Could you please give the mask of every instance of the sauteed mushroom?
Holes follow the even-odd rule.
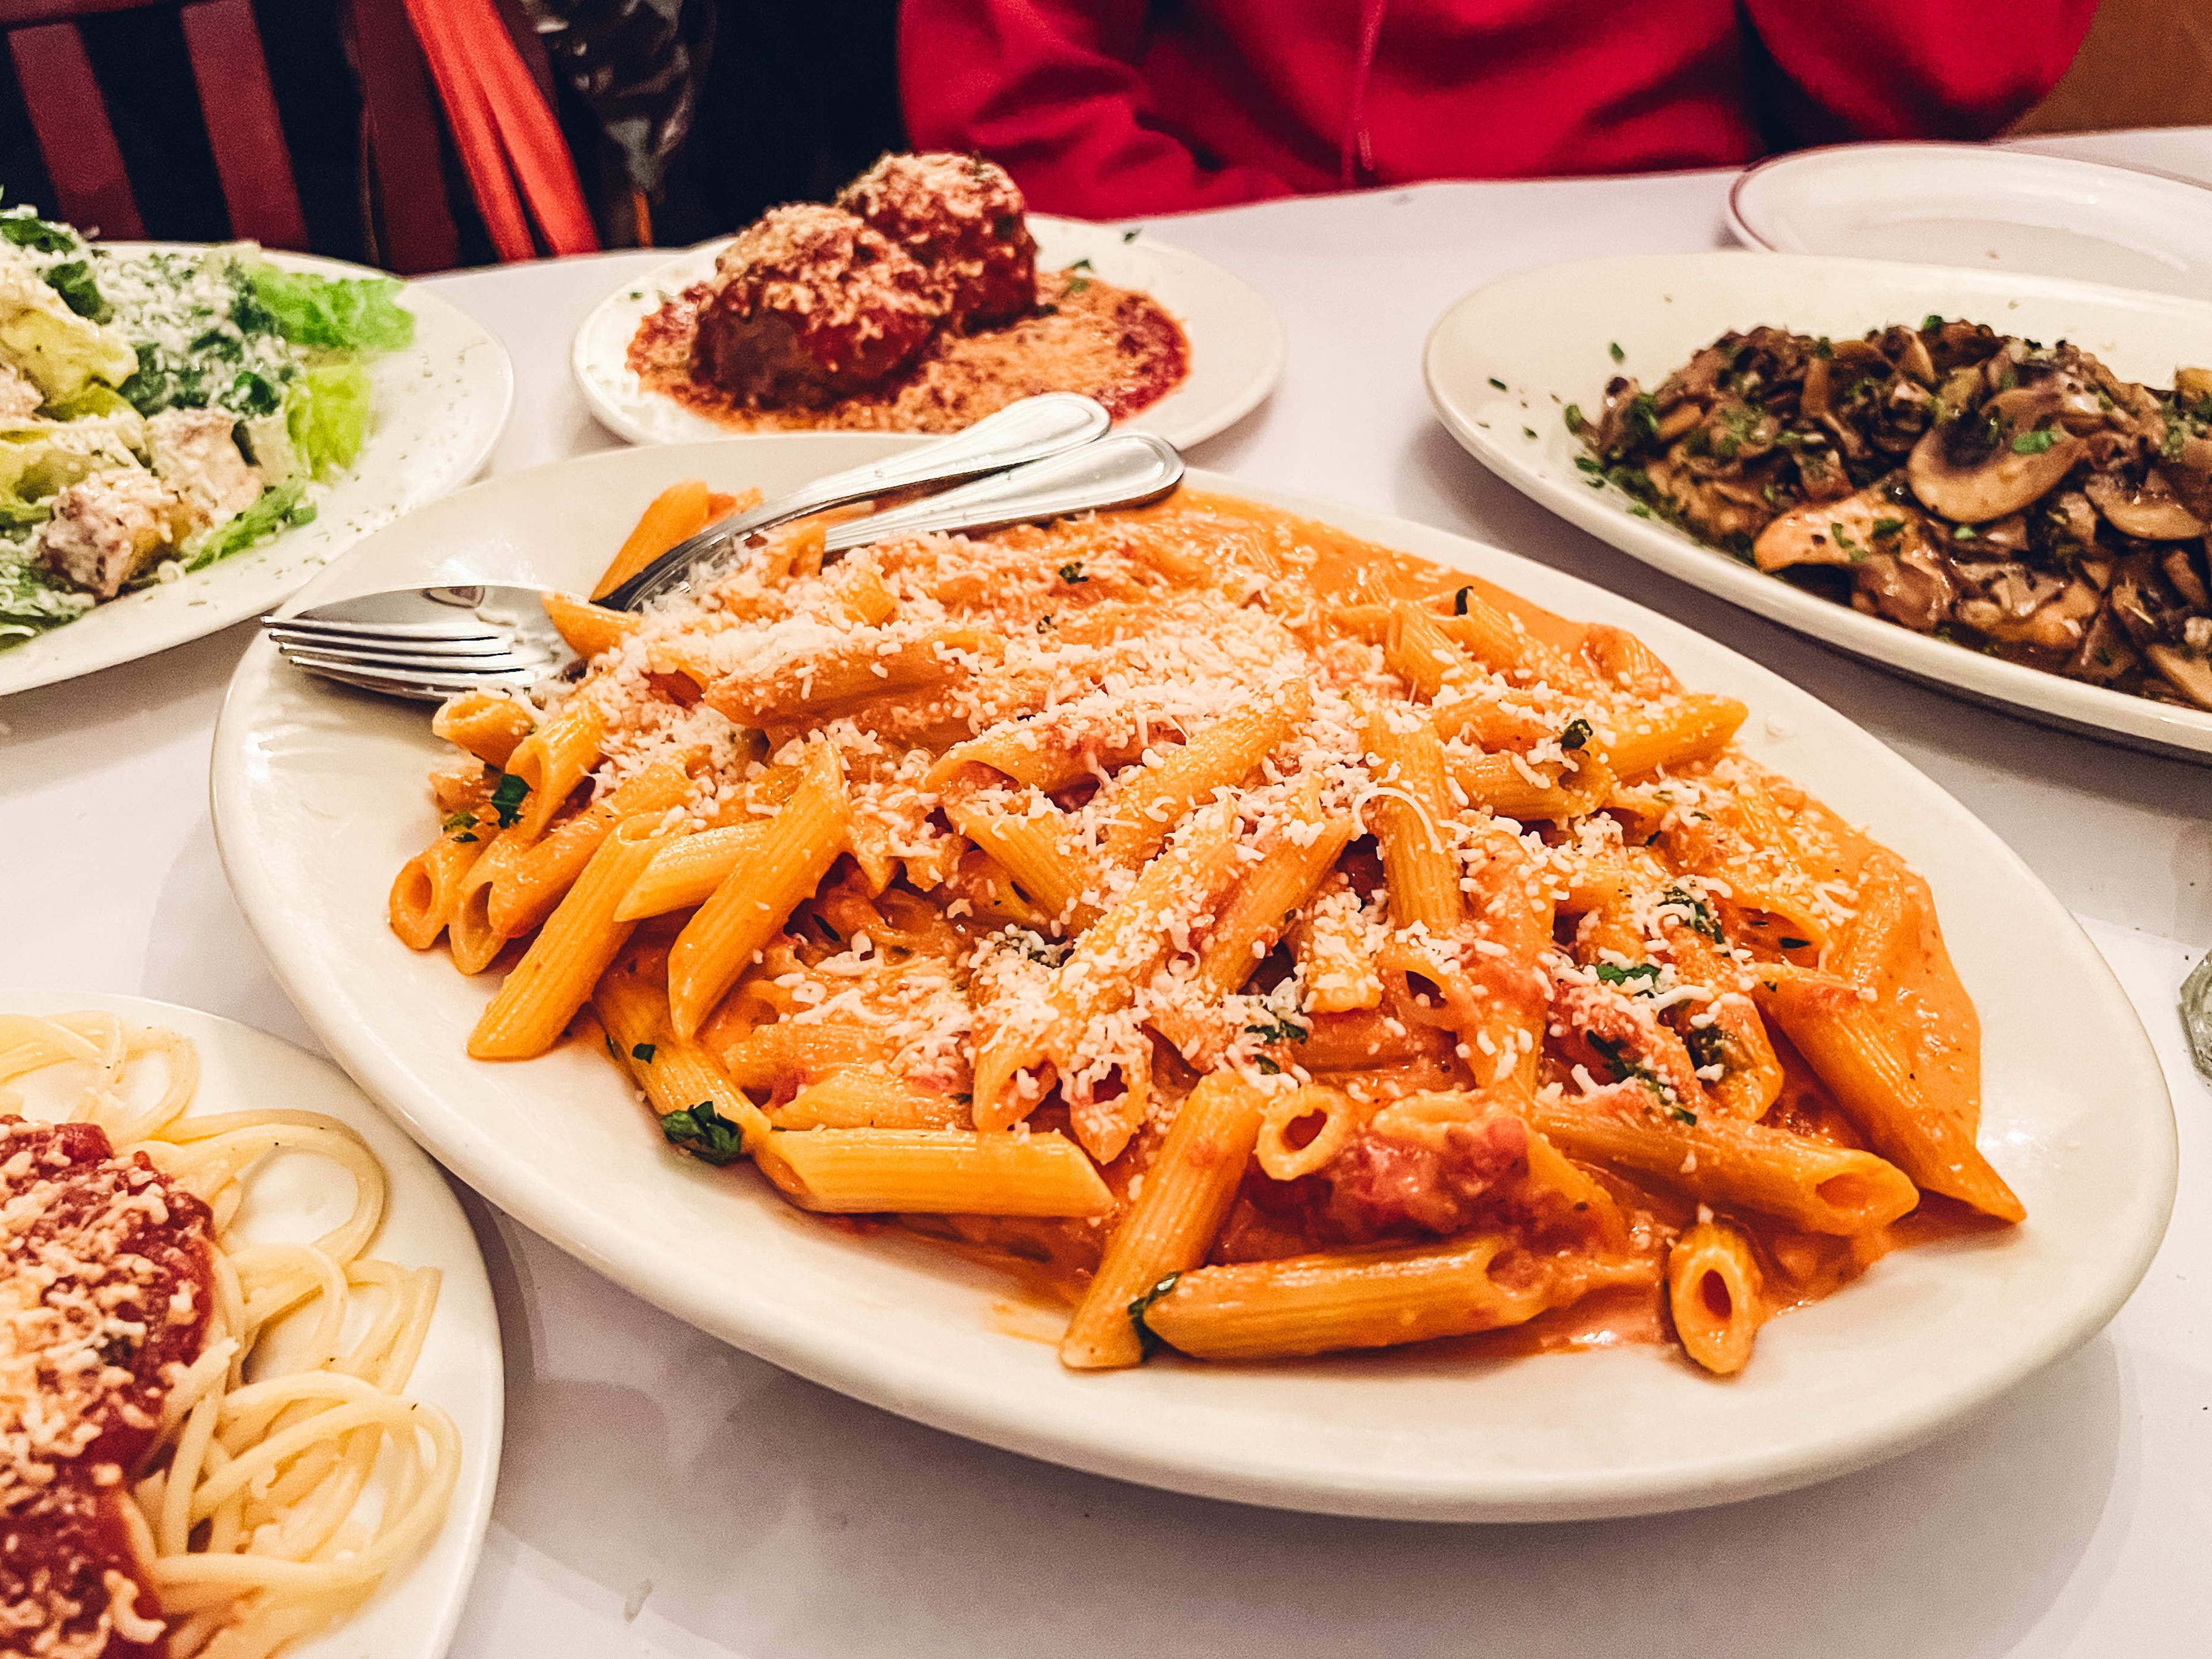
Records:
[[[2148,696],[2212,702],[2212,590],[2203,550],[2212,520],[2212,369],[2182,369],[2167,392],[2126,380],[2070,342],[2041,344],[1968,321],[1932,318],[1836,341],[1766,327],[1721,336],[1646,396],[1630,380],[1611,383],[1601,422],[1570,422],[1597,454],[1595,470],[1638,495],[1650,511],[1778,576],[1893,622],[1994,654]]]

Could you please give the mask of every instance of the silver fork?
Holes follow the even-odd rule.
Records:
[[[568,668],[575,659],[543,609],[540,590],[516,586],[477,585],[392,590],[264,620],[264,630],[295,666],[360,689],[416,701],[437,702],[459,691],[488,687],[527,688]],[[1184,464],[1173,446],[1150,434],[1121,434],[983,477],[917,501],[830,528],[824,551],[838,552],[901,535],[981,530],[1146,503],[1170,493],[1182,479]]]

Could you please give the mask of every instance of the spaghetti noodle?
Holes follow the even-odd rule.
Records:
[[[0,1559],[0,1649],[70,1657],[165,1653],[172,1659],[259,1659],[351,1613],[441,1526],[459,1474],[459,1433],[443,1411],[403,1396],[438,1300],[437,1269],[406,1269],[368,1255],[386,1210],[386,1176],[371,1149],[345,1124],[316,1113],[278,1109],[189,1115],[200,1072],[194,1044],[178,1034],[89,1012],[48,1018],[0,1014],[0,1231],[10,1317],[0,1329],[0,1502],[7,1518]],[[313,1243],[249,1243],[236,1228],[253,1172],[280,1150],[325,1158],[353,1177],[356,1198],[347,1218]],[[12,1083],[64,1065],[90,1072],[61,1124],[30,1122]],[[156,1063],[166,1073],[151,1103],[143,1103]]]

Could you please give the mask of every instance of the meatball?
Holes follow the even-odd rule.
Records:
[[[979,158],[946,153],[886,155],[841,192],[837,204],[854,213],[931,271],[941,283],[950,321],[963,330],[1012,320],[1036,306],[1036,243],[1026,227],[1022,193],[1001,167]]]
[[[720,256],[699,312],[692,361],[694,372],[752,407],[815,407],[881,383],[909,363],[928,340],[944,314],[937,284],[914,260],[854,216],[834,208],[801,204],[774,209],[742,233]]]

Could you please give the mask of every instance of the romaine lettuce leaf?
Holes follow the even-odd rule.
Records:
[[[371,413],[371,387],[367,372],[356,362],[340,362],[312,367],[289,388],[285,409],[286,422],[299,464],[318,479],[351,465],[360,452],[368,434]]]
[[[9,550],[0,549],[0,648],[20,642],[46,629],[76,619],[93,605],[91,598],[50,577],[40,565],[27,556],[12,557]]]
[[[285,271],[258,264],[248,270],[250,288],[277,331],[295,344],[372,353],[405,347],[414,339],[415,318],[396,301],[403,285],[397,278],[337,279]]]
[[[257,543],[288,527],[312,521],[318,513],[314,504],[307,500],[304,483],[295,480],[267,490],[252,507],[218,528],[191,551],[185,562],[186,571],[198,570]]]

